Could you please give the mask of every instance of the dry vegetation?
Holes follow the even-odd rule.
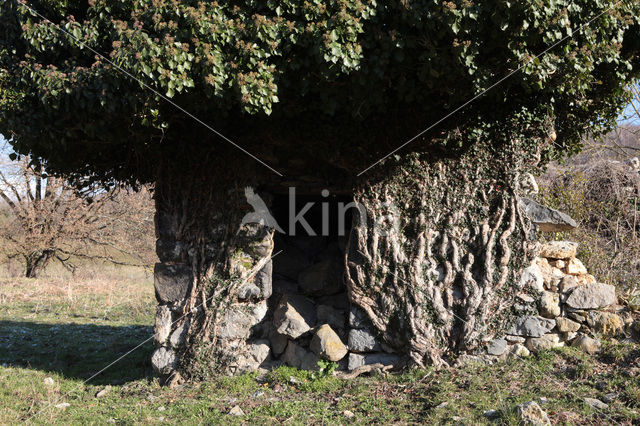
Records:
[[[155,306],[152,271],[147,268],[115,265],[110,262],[95,262],[91,264],[85,264],[74,274],[60,265],[52,265],[36,280],[18,276],[0,268],[0,311],[9,316],[14,312],[29,312],[29,318],[43,321],[61,314],[73,322],[82,322],[87,320],[106,319],[145,324],[149,323],[149,315]]]
[[[96,261],[108,261],[119,264],[147,267],[154,262],[153,202],[150,191],[146,188],[134,191],[121,188],[105,189],[94,187],[78,190],[63,179],[45,175],[42,166],[31,164],[26,157],[12,162],[6,158],[0,162],[0,219],[0,254],[12,272],[21,271],[21,275],[32,278],[41,274],[54,261],[74,272],[78,266]]]
[[[640,173],[633,158],[640,155],[640,127],[626,125],[607,137],[597,141],[587,141],[584,152],[564,164],[554,164],[539,180],[541,191],[540,197],[542,202],[567,213],[578,222],[580,228],[568,234],[552,235],[544,238],[566,238],[580,243],[580,256],[591,273],[600,280],[616,285],[622,297],[635,305],[639,305],[640,285]]]

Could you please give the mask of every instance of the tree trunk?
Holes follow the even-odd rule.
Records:
[[[35,251],[28,254],[25,258],[25,276],[28,278],[37,278],[41,273],[45,269],[49,263],[55,252],[54,250],[44,250],[40,251]]]
[[[166,168],[162,170],[155,189],[157,242],[156,249],[160,262],[155,267],[155,291],[159,304],[156,315],[155,340],[158,347],[153,356],[153,365],[161,375],[168,376],[179,370],[183,376],[206,378],[215,373],[234,373],[242,369],[255,369],[259,365],[244,356],[253,350],[253,341],[262,334],[261,324],[267,312],[267,299],[271,293],[271,275],[269,271],[273,246],[273,230],[259,224],[249,224],[240,228],[243,213],[250,211],[246,207],[245,186],[257,187],[265,178],[247,171],[243,176],[238,173],[240,166],[231,172],[222,166],[212,169],[208,163],[186,170],[182,168]]]
[[[347,284],[351,302],[365,311],[384,342],[397,352],[408,356],[408,362],[413,365],[442,364],[454,353],[473,349],[502,329],[508,324],[523,269],[533,258],[529,221],[519,210],[514,189],[519,170],[509,158],[489,156],[488,152],[476,151],[460,158],[433,160],[432,156],[415,154],[406,157],[370,179],[356,190],[356,200],[366,210],[367,224],[356,217],[348,245],[347,266]]]

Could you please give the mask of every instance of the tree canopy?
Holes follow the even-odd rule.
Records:
[[[588,130],[598,131],[610,127],[628,98],[624,89],[640,72],[640,4],[631,0],[500,0],[300,1],[90,0],[43,0],[26,2],[6,0],[0,6],[0,133],[11,139],[17,153],[46,160],[49,171],[79,174],[103,180],[152,180],[149,164],[167,153],[194,145],[227,143],[161,97],[158,93],[249,149],[270,144],[283,129],[297,128],[300,145],[313,145],[317,139],[338,139],[344,134],[348,145],[369,144],[372,153],[388,150],[384,142],[374,140],[380,128],[396,136],[389,147],[401,144],[404,128],[410,137],[477,95],[489,91],[411,146],[414,150],[446,131],[463,127],[471,133],[514,117],[524,130],[538,116],[551,116],[558,133],[555,155],[577,150],[581,136]]]

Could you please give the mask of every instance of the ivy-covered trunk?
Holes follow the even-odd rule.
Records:
[[[321,338],[329,336],[339,349],[333,360],[345,361],[340,367],[355,366],[375,360],[402,365],[440,365],[453,359],[456,353],[472,350],[507,327],[523,270],[533,257],[529,220],[519,211],[516,193],[519,176],[539,160],[535,153],[527,154],[516,142],[499,147],[478,144],[453,156],[414,153],[397,157],[367,174],[364,179],[335,184],[322,193],[336,192],[336,187],[354,203],[353,222],[345,247],[333,250],[343,268],[337,286],[322,281],[335,275],[333,269],[326,267],[337,259],[324,257],[300,268],[290,263],[288,270],[308,268],[314,272],[289,275],[291,281],[306,281],[304,286],[289,282],[294,290],[272,292],[275,223],[268,220],[255,223],[270,205],[270,190],[283,203],[284,184],[268,172],[230,164],[211,166],[205,156],[179,167],[168,161],[158,174],[155,196],[158,263],[155,268],[156,295],[159,302],[156,318],[156,351],[153,356],[153,365],[162,376],[205,378],[217,373],[232,374],[282,362],[314,368],[321,357]],[[370,329],[373,350],[358,348],[350,336],[354,330],[361,335]],[[302,251],[284,254],[288,260],[305,258]],[[300,181],[293,176],[286,181],[287,186]],[[308,244],[289,245],[293,252]],[[313,354],[311,340],[318,341]],[[289,230],[284,222],[280,231]],[[345,297],[337,294],[346,289]]]
[[[251,353],[264,352],[264,345],[252,343],[256,336],[261,334],[260,328],[267,311],[267,299],[271,293],[271,258],[273,247],[273,230],[259,224],[240,225],[244,213],[251,210],[246,208],[245,187],[260,184],[260,178],[248,172],[233,174],[221,164],[214,168],[205,162],[188,167],[167,165],[160,171],[155,191],[156,213],[157,254],[160,262],[155,265],[155,291],[159,305],[156,312],[155,338],[156,350],[153,355],[153,366],[163,376],[176,379],[182,376],[205,378],[217,373],[232,374],[242,370],[258,368],[260,355],[251,358]]]
[[[412,365],[441,364],[457,352],[472,350],[507,324],[515,296],[520,289],[521,270],[531,261],[530,222],[519,210],[515,192],[518,178],[518,166],[523,162],[514,151],[501,155],[492,155],[487,151],[473,150],[458,158],[443,158],[434,161],[431,155],[412,155],[394,163],[355,190],[355,199],[366,209],[367,223],[356,220],[348,243],[347,282],[351,302],[365,310],[384,343],[397,352],[407,356]]]

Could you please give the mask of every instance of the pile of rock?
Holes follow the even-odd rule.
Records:
[[[381,363],[385,365],[395,364],[400,359],[380,343],[369,324],[365,313],[350,304],[344,281],[345,268],[344,263],[345,241],[343,237],[314,237],[277,235],[274,249],[266,238],[259,255],[267,261],[255,277],[239,286],[236,301],[226,308],[216,328],[216,337],[237,354],[230,363],[230,374],[262,368],[272,368],[284,364],[310,370],[318,369],[320,360],[338,362],[340,369],[353,369],[360,366]],[[169,376],[177,367],[179,351],[185,346],[191,317],[180,313],[191,279],[188,269],[168,258],[156,265],[155,284],[159,304],[156,314],[155,339],[156,349],[152,357],[152,365],[160,375]],[[253,264],[250,258],[238,257],[237,265]],[[267,260],[272,248],[277,255]],[[255,243],[251,250],[256,251]]]
[[[279,243],[283,253],[274,259],[273,280],[274,295],[271,310],[273,315],[268,315],[269,329],[268,337],[274,361],[309,370],[317,369],[320,359],[339,363],[342,369],[353,369],[361,365],[377,363],[391,364],[397,360],[397,356],[385,352],[369,326],[365,313],[350,305],[344,283],[344,243],[342,239],[332,239],[321,237],[298,238],[284,237]]]
[[[555,241],[542,245],[539,255],[523,274],[521,284],[523,291],[518,295],[519,303],[514,307],[520,314],[504,337],[490,341],[486,348],[487,355],[502,357],[512,355],[526,356],[530,353],[570,344],[580,348],[589,354],[599,352],[601,344],[597,337],[621,335],[625,332],[631,334],[634,327],[632,315],[617,305],[617,299],[614,286],[597,282],[594,276],[590,275],[580,260],[576,258],[578,243],[562,241]]]

